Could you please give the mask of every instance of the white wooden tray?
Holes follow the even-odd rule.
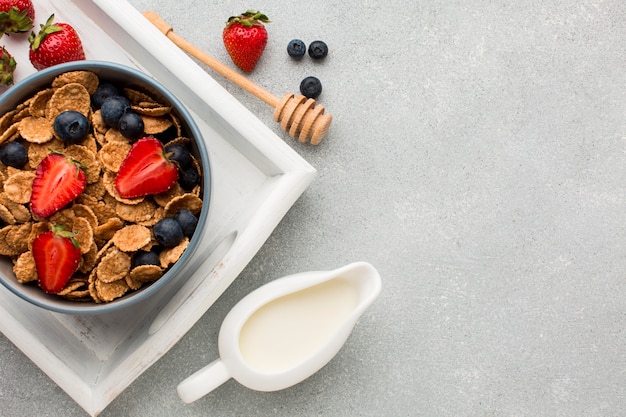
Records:
[[[194,324],[234,280],[259,249],[284,215],[314,179],[316,171],[265,125],[244,107],[183,52],[179,50],[124,0],[35,0],[37,29],[53,11],[58,20],[73,24],[82,38],[88,59],[108,60],[136,67],[154,76],[182,100],[194,115],[204,135],[213,168],[214,183],[208,224],[191,277],[182,284],[133,309],[131,313],[79,317],[48,312],[28,304],[4,288],[0,288],[0,331],[20,349],[91,416],[97,415],[136,378],[169,350]],[[26,35],[4,37],[3,42],[18,61],[17,81],[34,72],[28,60]]]

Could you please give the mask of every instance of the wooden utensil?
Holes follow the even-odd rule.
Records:
[[[314,145],[319,144],[327,133],[333,117],[327,113],[322,105],[316,103],[314,99],[308,99],[304,96],[287,93],[280,99],[254,83],[238,72],[214,58],[194,45],[175,33],[172,27],[154,11],[146,11],[142,14],[156,27],[180,48],[187,53],[242,88],[274,108],[273,118],[292,137],[298,137],[300,142],[308,142]]]

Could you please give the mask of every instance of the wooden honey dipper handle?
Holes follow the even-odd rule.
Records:
[[[281,128],[293,137],[297,137],[302,142],[309,142],[315,145],[319,144],[326,134],[330,126],[332,116],[324,111],[324,107],[301,95],[296,96],[290,92],[280,99],[254,83],[238,72],[214,58],[199,48],[175,33],[172,27],[154,11],[144,11],[143,15],[157,28],[179,48],[217,72],[224,77],[274,108],[274,120],[280,123]]]

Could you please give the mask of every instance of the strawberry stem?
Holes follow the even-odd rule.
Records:
[[[53,13],[48,19],[45,24],[40,24],[40,29],[39,34],[35,35],[32,31],[28,39],[32,50],[35,51],[38,49],[42,41],[50,34],[61,31],[63,29],[59,26],[53,25],[54,17]]]
[[[77,166],[84,171],[88,169],[87,165],[80,161],[72,158],[68,156],[64,153],[60,151],[52,149],[53,148],[48,148],[49,152],[52,154],[60,155],[65,157],[69,162]]]
[[[79,233],[70,231],[64,224],[54,224],[51,226],[51,230],[56,237],[65,238],[69,239],[76,248],[79,248],[79,244],[75,237]]]

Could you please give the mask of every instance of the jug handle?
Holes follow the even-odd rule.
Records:
[[[190,403],[195,401],[209,393],[230,379],[231,375],[227,367],[221,359],[217,359],[194,373],[180,383],[177,387],[178,394],[182,401],[186,403]]]

